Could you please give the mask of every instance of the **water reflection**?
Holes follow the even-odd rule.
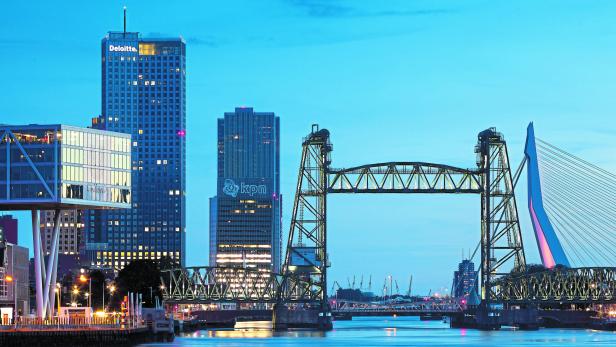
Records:
[[[180,337],[185,338],[265,338],[280,337],[303,338],[325,337],[325,332],[306,330],[272,331],[272,321],[252,321],[250,322],[237,322],[234,329],[222,329],[202,330],[191,333],[181,334]]]
[[[158,344],[149,346],[163,347],[214,346],[227,347],[310,346],[338,347],[343,346],[380,346],[384,345],[407,346],[474,346],[539,347],[552,346],[556,347],[583,346],[616,346],[616,332],[607,332],[587,330],[563,329],[542,329],[535,331],[524,331],[517,329],[503,329],[499,331],[480,331],[472,329],[452,329],[446,324],[440,321],[421,321],[416,317],[399,317],[395,319],[388,317],[365,317],[347,321],[334,322],[334,330],[327,332],[321,332],[305,330],[275,331],[271,330],[271,322],[239,322],[234,329],[209,329],[178,336],[172,344]]]

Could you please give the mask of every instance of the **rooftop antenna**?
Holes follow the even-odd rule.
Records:
[[[126,33],[126,15],[127,9],[125,5],[123,8],[124,19],[123,17],[123,19],[124,25],[123,27],[124,37]]]

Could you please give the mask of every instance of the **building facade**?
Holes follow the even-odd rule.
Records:
[[[29,310],[30,294],[29,290],[30,286],[29,271],[29,249],[11,243],[7,243],[6,252],[6,256],[3,264],[0,264],[0,319],[6,322],[8,317],[12,319],[14,313],[15,303],[17,306],[17,311],[18,315],[29,314]],[[10,282],[6,280],[7,276],[13,279]]]
[[[454,276],[452,286],[452,293],[453,297],[458,298],[462,298],[472,296],[470,295],[477,292],[477,280],[478,272],[474,268],[474,264],[471,260],[465,259],[459,263],[457,271],[454,271]]]
[[[185,178],[186,102],[186,79],[185,42],[180,38],[143,38],[137,32],[110,32],[102,41],[101,51],[102,71],[102,108],[100,116],[92,120],[92,127],[132,134],[132,151],[131,176],[133,187],[132,210],[88,211],[85,216],[86,234],[86,249],[93,266],[112,267],[119,270],[134,259],[158,259],[168,257],[182,265],[185,261],[185,237],[186,229],[185,206],[186,185]]]
[[[23,126],[0,126],[0,210],[38,210],[82,208],[87,206],[93,208],[130,208],[131,196],[130,167],[130,135],[64,125],[25,125]]]
[[[218,153],[217,196],[210,200],[210,265],[254,268],[265,271],[280,272],[281,254],[281,219],[282,213],[279,176],[280,168],[279,154],[280,138],[280,119],[272,113],[254,112],[252,108],[236,108],[234,112],[225,113],[223,118],[218,119]]]

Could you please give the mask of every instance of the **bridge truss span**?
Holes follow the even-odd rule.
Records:
[[[387,162],[342,169],[329,169],[328,174],[328,193],[476,193],[481,193],[481,172],[477,170],[465,169],[438,164],[419,162]]]
[[[193,303],[204,304],[225,302],[242,303],[276,303],[282,296],[286,302],[315,302],[319,297],[318,287],[308,281],[292,275],[285,276],[269,272],[259,271],[255,269],[235,267],[205,267],[195,267],[177,268],[161,271],[161,279],[163,295],[167,303],[182,304],[188,304]]]
[[[499,301],[511,304],[560,304],[564,303],[575,304],[597,304],[616,303],[616,267],[586,267],[584,268],[558,268],[532,273],[502,277],[495,284],[494,288]]]
[[[428,300],[384,303],[382,302],[361,302],[345,300],[332,300],[332,310],[336,313],[345,313],[349,314],[362,313],[377,313],[382,312],[392,314],[417,313],[418,314],[441,313],[457,313],[462,311],[466,307],[458,301],[454,299],[446,300],[433,300]]]

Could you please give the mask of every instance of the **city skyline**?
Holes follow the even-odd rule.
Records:
[[[312,122],[330,130],[334,149],[332,167],[346,167],[390,160],[429,161],[465,167],[475,167],[474,147],[478,131],[494,126],[505,135],[514,167],[522,160],[526,123],[535,120],[537,135],[613,172],[616,164],[609,156],[616,142],[610,91],[614,72],[607,68],[616,54],[613,48],[606,48],[613,38],[608,15],[591,6],[563,9],[539,3],[517,11],[513,4],[487,5],[481,3],[426,5],[383,5],[300,1],[275,3],[266,10],[250,2],[215,7],[193,4],[193,9],[166,21],[157,21],[170,6],[151,7],[128,2],[128,30],[185,36],[188,48],[188,156],[187,265],[206,265],[207,226],[199,217],[207,212],[200,200],[216,194],[215,118],[231,108],[243,105],[274,112],[282,118],[281,141],[281,192],[288,197],[283,204],[283,241],[288,233],[290,210],[299,161],[301,138],[309,133]],[[329,236],[332,253],[331,278],[341,280],[354,275],[406,278],[413,273],[419,292],[450,283],[450,275],[459,260],[459,249],[474,249],[479,237],[479,200],[473,197],[421,197],[387,196],[353,198],[340,196],[330,198]],[[26,29],[16,17],[4,21],[0,46],[24,55],[23,59],[0,58],[5,76],[15,84],[4,95],[9,102],[0,106],[1,122],[10,124],[55,122],[83,126],[100,110],[100,37],[110,29],[121,30],[121,3],[95,5],[83,19],[72,10],[42,4],[38,10],[54,13]],[[526,187],[522,181],[517,192],[522,230],[530,262],[539,263],[525,202]],[[28,219],[20,214],[20,244],[31,246]],[[40,13],[11,4],[4,13],[17,13],[37,19]],[[40,40],[35,33],[47,24],[50,41]],[[231,15],[241,19],[236,27],[223,22]],[[575,24],[573,19],[593,17],[593,23]],[[255,28],[253,24],[269,19],[272,25]],[[382,245],[371,244],[375,233],[382,237]],[[244,49],[252,53],[250,62],[240,53]],[[550,25],[539,22],[550,12]],[[49,23],[54,16],[67,26]],[[16,74],[32,84],[17,81]],[[43,60],[37,54],[50,52]],[[50,88],[49,81],[61,83]]]

